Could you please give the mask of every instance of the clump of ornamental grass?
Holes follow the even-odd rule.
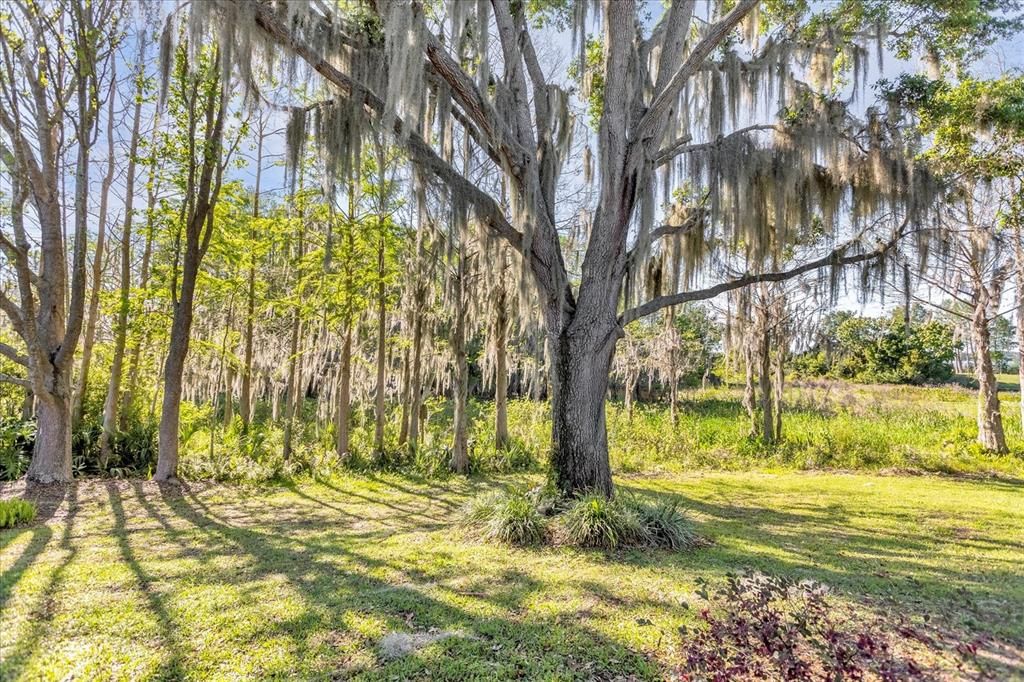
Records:
[[[680,508],[678,501],[661,499],[655,502],[646,502],[634,497],[624,499],[623,504],[633,509],[644,529],[642,536],[649,546],[672,550],[692,549],[707,542],[698,535],[686,515]]]
[[[12,528],[19,524],[31,522],[35,518],[36,512],[36,506],[32,503],[28,501],[20,499],[12,499],[8,500],[0,500],[0,529]]]
[[[635,508],[631,505],[614,498],[608,498],[601,494],[591,493],[575,499],[560,517],[562,536],[567,544],[583,547],[598,547],[608,549],[615,549],[621,546],[646,546],[649,540],[647,530]]]
[[[542,542],[547,534],[547,519],[540,511],[535,501],[525,492],[515,489],[496,491],[478,497],[471,501],[463,513],[462,524],[472,534],[485,541],[496,541],[516,545],[530,545]]]

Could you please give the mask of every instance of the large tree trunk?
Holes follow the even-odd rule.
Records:
[[[978,412],[977,421],[979,430],[978,441],[984,449],[999,453],[1008,452],[1002,423],[997,383],[990,354],[990,332],[988,324],[989,296],[983,284],[978,283],[976,290],[975,310],[972,319],[972,334],[975,356],[976,377],[979,383],[978,396]]]
[[[593,326],[563,331],[552,345],[552,465],[558,487],[566,494],[573,495],[594,492],[610,496],[613,492],[608,449],[605,409],[605,401],[615,343],[621,332],[620,328],[602,329]]]
[[[36,404],[36,412],[38,425],[32,458],[27,473],[27,479],[44,484],[67,482],[72,478],[71,430],[69,396],[70,383],[65,375],[53,376],[52,390],[40,397]]]

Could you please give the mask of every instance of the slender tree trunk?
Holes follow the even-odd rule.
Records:
[[[398,442],[399,447],[404,446],[408,438],[409,424],[409,420],[411,413],[411,394],[410,387],[411,365],[410,351],[407,347],[403,352],[402,367],[401,390],[401,413],[400,430]]]
[[[82,419],[95,338],[100,292],[102,288],[102,268],[105,249],[108,200],[114,172],[114,151],[113,126],[116,77],[112,74],[108,96],[107,131],[107,144],[108,156],[106,172],[102,181],[95,251],[92,267],[92,285],[88,307],[83,342],[82,357],[76,390],[74,396],[72,420],[73,426],[79,424]],[[130,200],[126,200],[126,204],[130,207]],[[101,466],[105,465],[101,456]]]
[[[337,437],[337,451],[339,458],[344,459],[348,458],[350,454],[350,448],[349,441],[350,437],[351,403],[351,367],[352,345],[352,327],[350,323],[346,328],[342,347],[339,388],[337,423],[336,427]]]
[[[104,406],[102,431],[99,438],[100,466],[104,470],[108,466],[111,453],[110,441],[117,422],[117,413],[126,343],[131,284],[131,249],[136,159],[138,151],[143,93],[143,78],[137,78],[137,82],[125,188],[125,213],[121,237],[119,298],[117,314],[114,326],[114,344],[110,376]],[[155,203],[155,190],[150,188],[150,210]],[[140,46],[140,55],[145,48]]]
[[[1024,432],[1024,229],[1020,223],[1024,220],[1024,216],[1018,216],[1014,231],[1016,278],[1016,301],[1018,317],[1017,335],[1018,355],[1018,367],[1021,428]],[[1018,189],[1018,191],[1024,191],[1024,189]]]
[[[774,361],[775,376],[773,386],[773,405],[775,420],[774,436],[777,442],[782,439],[782,419],[783,405],[784,375],[785,351],[780,343]]]
[[[757,436],[759,432],[759,427],[756,416],[755,401],[755,383],[754,379],[755,371],[754,367],[755,355],[753,348],[753,340],[745,337],[743,346],[745,378],[744,391],[742,402],[744,408],[747,412],[751,427],[750,436]]]
[[[423,309],[418,300],[413,327],[412,370],[410,380],[410,403],[409,448],[414,451],[417,447],[420,431],[419,425],[420,421],[419,415],[422,398],[422,366]]]
[[[252,420],[252,390],[253,344],[255,308],[255,293],[256,267],[255,254],[250,253],[248,275],[243,367],[241,374],[241,391],[239,409],[243,424],[243,430],[247,431]],[[260,198],[264,135],[263,122],[261,117],[257,145],[256,172],[252,215],[254,219],[250,224],[250,243],[255,247],[256,228],[255,221],[259,216],[259,204]]]
[[[159,441],[158,462],[154,478],[159,481],[176,481],[178,465],[180,408],[182,393],[184,365],[189,349],[196,279],[200,263],[200,257],[197,240],[189,239],[183,264],[181,290],[175,305],[168,350],[164,365],[163,397],[159,430]]]
[[[633,406],[635,389],[638,377],[635,369],[629,368],[626,373],[624,384],[624,401],[628,419],[631,421],[633,416]]]
[[[291,457],[293,449],[293,426],[298,398],[300,392],[298,386],[300,382],[297,376],[299,341],[301,322],[297,309],[293,314],[289,354],[287,382],[285,392],[285,408],[283,442],[283,457],[287,460]]]
[[[176,481],[178,471],[180,407],[184,366],[188,351],[193,317],[196,280],[213,233],[215,212],[222,180],[222,147],[224,124],[228,96],[226,83],[217,83],[217,90],[206,96],[201,115],[205,116],[206,126],[204,133],[208,147],[202,155],[194,155],[190,161],[196,173],[189,173],[189,186],[184,194],[187,198],[184,223],[185,240],[180,291],[174,298],[174,279],[171,288],[174,314],[164,371],[164,390],[159,431],[158,461],[154,478],[159,481]],[[192,134],[195,135],[196,108],[191,109]],[[195,175],[199,180],[192,185]]]
[[[455,321],[452,340],[455,370],[454,395],[453,440],[451,465],[454,472],[465,475],[469,470],[468,435],[468,365],[466,345],[466,317],[465,280],[466,276],[465,255],[465,243],[459,249],[459,260],[455,286]]]
[[[147,324],[141,336],[132,346],[128,367],[126,387],[121,401],[119,418],[116,404],[109,409],[110,416],[109,424],[105,413],[105,421],[104,432],[112,435],[114,423],[119,420],[123,429],[125,420],[131,409],[137,389],[142,350],[149,345],[150,329]],[[154,158],[150,163],[148,183],[147,214],[143,252],[140,266],[139,297],[145,302],[149,292],[149,280],[155,225],[155,211],[159,178],[156,172],[157,162]],[[108,388],[108,400],[116,400],[117,386]],[[130,292],[130,279],[128,292],[123,288],[125,280],[122,280],[122,298]],[[111,376],[112,381],[120,381],[120,371]],[[123,331],[127,340],[127,311]],[[154,144],[156,128],[154,128]]]
[[[383,233],[378,243],[377,263],[378,271],[377,303],[378,307],[377,314],[378,329],[377,334],[376,380],[375,403],[375,428],[374,447],[375,457],[379,460],[383,460],[384,454],[385,413],[386,349],[386,292],[384,280],[385,270],[385,247]],[[381,224],[380,229],[385,229]]]
[[[228,429],[233,419],[233,404],[232,387],[234,379],[234,366],[227,358],[228,350],[228,341],[233,324],[233,294],[229,306],[227,320],[222,340],[219,377],[223,377],[222,387],[223,391],[223,426]],[[214,431],[211,427],[211,436]]]
[[[758,378],[762,426],[761,430],[764,441],[770,444],[775,442],[775,424],[773,406],[773,397],[771,375],[771,362],[770,351],[767,343],[767,335],[763,335],[759,355],[759,365]]]
[[[983,283],[975,282],[975,308],[972,318],[972,333],[975,356],[976,377],[979,383],[977,420],[979,432],[978,441],[985,450],[1000,453],[1008,452],[1001,416],[998,388],[990,353],[990,336],[988,312],[990,305],[989,294]]]
[[[507,355],[507,341],[509,322],[507,295],[503,281],[498,292],[496,306],[495,337],[495,445],[499,450],[507,448],[510,441],[508,427],[508,378]]]

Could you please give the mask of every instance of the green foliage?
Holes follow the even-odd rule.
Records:
[[[35,517],[37,510],[35,505],[28,501],[20,499],[10,499],[8,500],[0,500],[0,529],[12,528],[19,524],[31,522]]]
[[[560,516],[560,526],[563,536],[568,544],[584,547],[598,547],[608,549],[615,549],[621,546],[645,545],[648,541],[648,530],[635,506],[614,498],[610,499],[600,494],[587,494],[571,502],[564,514]]]
[[[6,417],[0,419],[0,481],[9,481],[18,479],[26,473],[29,465],[35,438],[35,420],[24,421],[18,418]]]
[[[497,541],[509,544],[522,545],[537,544],[545,539],[547,532],[547,520],[540,511],[537,503],[532,496],[518,489],[512,489],[505,491],[488,493],[472,500],[467,506],[463,515],[463,525],[481,539]]]
[[[921,384],[947,382],[953,377],[952,362],[957,345],[950,325],[937,321],[911,323],[909,331],[898,313],[889,318],[858,317],[845,312],[835,314],[824,322],[816,347],[803,356],[797,356],[792,365],[802,376],[829,376],[866,382]]]
[[[586,109],[590,126],[594,130],[598,129],[603,109],[605,86],[604,59],[604,45],[599,38],[587,37],[585,51],[585,64],[581,65],[578,58],[571,63],[568,70],[569,78],[580,83],[586,96]]]
[[[675,550],[694,548],[702,543],[692,524],[681,509],[678,501],[660,498],[654,502],[648,502],[636,496],[631,496],[624,499],[623,504],[632,508],[644,529],[641,535],[653,547]]]
[[[924,75],[904,74],[894,81],[881,81],[879,87],[891,104],[910,111],[917,116],[919,130],[933,140],[924,155],[940,169],[958,175],[966,173],[978,178],[1012,177],[1024,169],[1024,156],[1020,146],[1024,140],[1024,73],[1011,71],[998,78],[987,80],[965,77],[953,83],[942,80],[931,80]]]

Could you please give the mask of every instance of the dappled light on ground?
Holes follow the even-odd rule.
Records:
[[[463,540],[456,527],[458,511],[472,495],[493,484],[459,481],[432,483],[397,477],[351,477],[260,490],[200,484],[181,487],[124,481],[85,481],[64,489],[28,490],[41,504],[36,524],[0,534],[3,678],[119,679],[264,677],[402,679],[419,676],[440,679],[539,677],[574,674],[581,679],[662,678],[680,661],[679,625],[694,626],[700,580],[721,581],[728,572],[749,570],[827,583],[840,601],[866,613],[930,623],[952,639],[986,637],[984,659],[1020,674],[1024,606],[1024,490],[1018,484],[919,477],[744,473],[629,479],[619,485],[639,492],[678,496],[712,546],[686,553],[585,551],[562,548],[515,549]],[[23,491],[7,485],[4,496]]]

